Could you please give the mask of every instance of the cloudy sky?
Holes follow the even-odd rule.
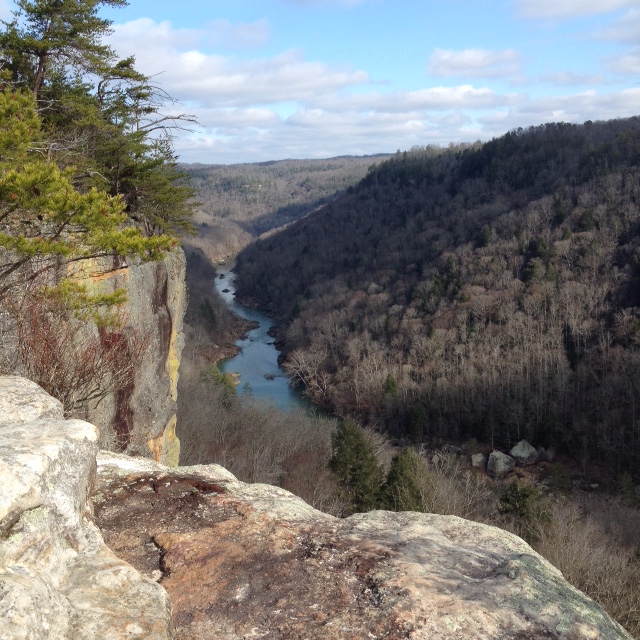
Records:
[[[419,145],[490,139],[513,128],[551,121],[577,122],[640,115],[640,0],[310,0],[130,0],[130,7],[103,12],[115,22],[111,43],[121,56],[135,54],[138,67],[182,103],[180,111],[195,114],[200,124],[196,131],[181,133],[175,144],[183,162],[227,163],[393,152]],[[11,7],[11,0],[0,0],[0,12]]]

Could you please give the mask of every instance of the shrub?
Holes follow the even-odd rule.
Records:
[[[430,511],[433,503],[434,489],[435,480],[423,458],[411,448],[405,448],[393,458],[386,482],[382,491],[382,504],[385,508],[395,511],[414,511],[421,512]]]
[[[379,506],[381,479],[381,469],[374,448],[362,429],[352,421],[348,419],[341,422],[332,437],[332,456],[329,462],[329,468],[337,477],[350,501],[353,511],[358,512],[371,511]]]
[[[535,486],[515,480],[511,483],[499,500],[498,512],[510,520],[518,535],[530,542],[537,540],[541,534],[541,528],[548,519],[541,503],[541,494]]]

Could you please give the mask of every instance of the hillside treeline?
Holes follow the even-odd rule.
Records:
[[[199,229],[198,238],[190,240],[190,244],[197,247],[214,259],[237,252],[252,242],[255,237],[287,224],[326,203],[338,192],[358,183],[366,174],[372,164],[390,156],[348,156],[322,160],[287,160],[235,165],[184,165],[184,171],[190,175],[200,207],[195,219]]]
[[[640,118],[579,125],[561,123],[516,130],[485,144],[413,149],[371,169],[359,185],[315,213],[244,250],[238,261],[238,295],[273,312],[284,324],[285,367],[311,398],[343,415],[352,414],[395,435],[416,441],[473,438],[506,448],[521,439],[570,452],[584,464],[596,461],[637,472],[640,455]]]

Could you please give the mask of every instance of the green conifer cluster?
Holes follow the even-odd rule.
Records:
[[[332,447],[333,451],[329,466],[341,485],[350,509],[354,512],[364,512],[376,509],[385,509],[395,511],[428,511],[433,497],[435,481],[424,459],[412,448],[406,447],[394,456],[386,477],[379,462],[373,445],[362,428],[350,419],[341,422],[332,437]]]
[[[71,262],[88,258],[108,256],[125,256],[155,260],[177,243],[175,234],[191,230],[192,190],[177,167],[171,136],[172,130],[192,120],[186,116],[166,116],[162,110],[171,99],[135,68],[133,58],[119,60],[103,40],[110,30],[110,22],[98,16],[101,6],[125,6],[126,0],[19,0],[11,22],[4,22],[0,37],[0,66],[3,74],[0,86],[0,301],[12,288],[20,286],[46,272],[65,275]]]

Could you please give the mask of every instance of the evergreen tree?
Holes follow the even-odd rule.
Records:
[[[0,36],[0,46],[3,64],[13,72],[13,79],[27,84],[37,99],[52,72],[67,67],[87,73],[100,73],[115,58],[112,50],[102,42],[110,30],[110,21],[99,17],[97,12],[101,6],[126,7],[127,0],[17,0],[17,8],[11,22],[2,21],[6,29]]]
[[[428,414],[426,409],[422,403],[416,402],[410,407],[407,423],[407,434],[413,443],[417,443],[421,442],[424,436],[425,430],[428,424]]]
[[[383,490],[383,503],[386,508],[395,511],[412,511],[423,512],[427,511],[433,495],[435,481],[423,458],[411,448],[407,447],[394,457]]]
[[[36,98],[42,125],[43,148],[49,158],[62,166],[75,165],[74,186],[83,192],[95,187],[122,198],[125,213],[149,234],[169,232],[174,233],[192,232],[193,192],[182,172],[178,169],[172,143],[172,131],[194,121],[191,116],[165,113],[164,106],[176,104],[166,93],[135,69],[133,56],[116,62],[115,53],[102,42],[110,30],[110,21],[99,17],[98,10],[103,6],[126,6],[126,0],[19,0],[13,19],[0,34],[0,63],[10,75],[11,86],[28,88]]]
[[[330,470],[335,473],[343,486],[355,512],[363,512],[372,510],[378,507],[381,481],[381,470],[373,447],[367,438],[363,430],[352,421],[347,419],[341,422],[332,438],[333,454],[329,463]]]
[[[33,97],[25,91],[14,91],[6,86],[0,89],[0,300],[10,288],[54,269],[65,272],[64,265],[87,258],[116,255],[138,256],[144,259],[156,259],[177,242],[168,236],[145,237],[136,227],[127,224],[122,198],[111,196],[94,188],[81,193],[73,185],[73,168],[63,169],[32,150],[41,136],[40,123]]]

